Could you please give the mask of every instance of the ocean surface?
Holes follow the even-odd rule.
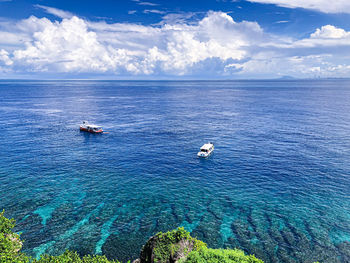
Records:
[[[108,258],[124,260],[137,258],[142,246],[150,236],[159,231],[166,231],[182,226],[213,248],[239,248],[268,262],[350,262],[350,80],[291,81],[181,81],[177,82],[107,81],[4,81],[0,82],[0,209],[5,209],[5,216],[17,219],[16,231],[21,232],[25,252],[35,257],[47,253],[57,255],[68,249],[77,251],[81,254],[105,254]],[[84,120],[99,124],[109,133],[98,135],[79,132],[79,124]],[[209,141],[213,141],[216,147],[212,157],[200,160],[196,155],[201,145]]]

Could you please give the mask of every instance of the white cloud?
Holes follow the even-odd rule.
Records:
[[[48,13],[56,16],[60,18],[69,18],[73,17],[73,15],[72,13],[55,8],[42,5],[37,4],[37,5],[34,6],[40,8],[44,10]]]
[[[316,30],[315,32],[311,34],[311,38],[316,39],[320,38],[325,39],[337,39],[346,38],[350,37],[350,32],[347,32],[344,30],[331,25],[327,25],[322,27],[321,28]]]
[[[182,12],[180,13],[169,13],[165,15],[162,17],[162,21],[158,24],[162,24],[169,23],[167,24],[182,23],[190,23],[192,18],[192,20],[194,20],[195,16],[200,14],[203,15],[203,13],[201,12]]]
[[[148,2],[138,2],[139,5],[148,6],[157,6],[159,5],[154,3]]]
[[[265,78],[272,77],[270,78],[289,76],[309,78],[330,77],[349,77],[350,71],[350,66],[345,62],[341,64],[331,62],[333,57],[328,54],[324,54],[322,55],[296,56],[286,57],[272,57],[268,59],[265,58],[261,59],[253,59],[245,63],[239,65],[241,71],[237,74],[243,77],[250,76],[253,74],[257,77]],[[273,74],[274,70],[276,74]]]
[[[323,52],[332,53],[336,53],[343,50],[346,55],[346,50],[343,49],[347,47],[350,48],[350,32],[348,32],[343,29],[330,25],[326,25],[320,28],[319,28],[307,38],[300,40],[294,41],[291,47],[296,48],[312,48],[317,51],[323,49]]]
[[[139,5],[146,6],[158,6],[158,4],[150,2],[143,1],[139,0],[132,0],[135,2]]]
[[[13,64],[13,62],[9,57],[9,53],[5,50],[1,49],[0,52],[0,63],[5,64],[3,65],[9,66]]]
[[[277,24],[289,23],[291,21],[286,20],[283,20],[275,22]]]
[[[142,12],[146,14],[152,13],[157,14],[164,14],[167,12],[155,9],[146,9]]]
[[[110,70],[115,70],[117,66],[125,57],[128,51],[109,49],[109,47],[101,44],[97,39],[96,33],[88,30],[87,25],[83,20],[73,16],[71,19],[64,19],[61,23],[57,22],[48,22],[44,29],[33,34],[33,41],[27,43],[25,49],[17,50],[13,53],[13,59],[22,65],[27,65],[36,71],[52,71],[57,70],[63,72],[104,72]]]
[[[129,76],[133,75],[176,76],[225,77],[276,77],[284,75],[299,77],[332,76],[346,76],[350,71],[350,33],[329,24],[317,29],[305,39],[293,39],[265,33],[258,23],[246,21],[237,22],[228,14],[220,12],[209,12],[205,17],[195,22],[189,22],[181,17],[177,20],[173,17],[156,26],[148,26],[125,23],[109,24],[103,21],[91,22],[75,16],[58,21],[51,21],[45,18],[30,17],[16,23],[5,23],[0,26],[0,34],[7,38],[8,44],[4,40],[0,40],[0,71],[11,70],[22,73],[29,72],[69,73],[73,74],[92,73]]]
[[[234,63],[226,65],[225,70],[232,68],[239,69],[236,75],[243,78],[252,76],[264,78],[274,78],[280,76],[290,76],[307,78],[322,77],[350,77],[350,33],[342,29],[330,25],[326,25],[318,29],[307,38],[299,40],[285,39],[278,41],[275,39],[271,42],[262,45],[258,52],[256,52],[252,58],[242,63]]]
[[[82,19],[74,17],[60,21],[52,22],[45,18],[41,19],[32,17],[17,24],[17,29],[33,32],[31,41],[27,41],[24,48],[15,50],[12,56],[17,65],[36,71],[82,72],[107,72],[139,74],[147,74],[160,73],[184,75],[191,71],[191,67],[208,59],[217,58],[222,61],[243,59],[247,54],[245,47],[250,45],[250,35],[254,35],[256,40],[264,34],[257,23],[246,22],[236,23],[228,14],[211,12],[195,25],[177,24],[166,24],[160,27],[144,26],[132,24],[108,24],[104,22],[88,22]]]
[[[331,2],[328,0],[249,0],[247,1],[268,4],[273,4],[284,7],[291,8],[301,8],[315,10],[326,13],[350,13],[350,1],[348,0],[335,0]]]
[[[0,31],[0,46],[11,45],[18,45],[23,44],[24,40],[25,41],[31,40],[24,34],[16,34],[18,33]]]

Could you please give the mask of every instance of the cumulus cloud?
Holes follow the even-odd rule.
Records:
[[[330,2],[329,0],[249,0],[247,1],[268,4],[274,4],[282,7],[293,8],[301,8],[315,10],[326,13],[350,13],[350,1],[346,0],[338,0]]]
[[[235,66],[241,70],[237,74],[247,78],[252,75],[263,78],[269,76],[273,78],[279,76],[290,76],[306,78],[333,77],[349,77],[350,73],[350,66],[349,62],[350,56],[350,41],[349,32],[335,27],[328,25],[318,29],[307,38],[299,40],[287,40],[284,42],[278,42],[268,43],[268,48],[262,49],[249,60],[243,63],[237,63],[229,66]]]
[[[8,32],[0,31],[0,46],[12,45],[16,45],[23,44],[24,40],[25,41],[31,40],[24,34],[17,34],[12,32]]]
[[[326,39],[336,39],[347,38],[350,36],[350,32],[346,32],[344,29],[338,28],[334,26],[330,25],[328,25],[321,27],[322,28],[315,30],[317,31],[311,34],[311,38],[315,39],[319,38]]]
[[[33,41],[26,43],[26,49],[17,50],[13,52],[13,59],[20,64],[29,66],[36,71],[52,71],[56,70],[64,72],[85,72],[94,71],[104,72],[110,70],[114,70],[118,64],[125,58],[128,51],[122,50],[116,50],[103,45],[97,40],[97,36],[95,32],[89,31],[86,24],[83,20],[73,16],[71,19],[65,19],[61,22],[56,22],[44,21],[48,24],[41,30],[33,34]]]
[[[330,25],[325,25],[318,29],[307,38],[295,41],[293,43],[290,47],[297,48],[312,48],[316,51],[321,52],[319,51],[323,50],[323,52],[331,53],[335,54],[339,52],[344,52],[345,55],[348,48],[350,48],[350,32],[348,32],[343,29]]]
[[[248,54],[246,47],[257,41],[259,37],[263,37],[263,31],[256,22],[246,22],[236,23],[229,15],[219,12],[210,12],[207,16],[194,25],[181,24],[165,24],[159,27],[145,26],[130,24],[108,24],[104,22],[88,22],[75,16],[61,21],[52,22],[45,18],[40,19],[35,17],[31,17],[17,24],[17,29],[33,32],[31,40],[26,42],[24,48],[15,50],[11,57],[17,64],[35,71],[84,72],[109,72],[139,74],[151,74],[159,72],[182,75],[191,71],[191,67],[208,59],[216,58],[224,62],[230,60],[243,60]],[[250,40],[253,35],[255,40]]]
[[[344,76],[349,73],[350,33],[329,24],[315,30],[309,37],[302,39],[293,39],[267,34],[258,23],[246,21],[237,22],[228,14],[221,12],[209,12],[205,17],[194,22],[182,18],[177,20],[173,17],[158,25],[146,26],[137,24],[121,23],[110,24],[103,21],[93,22],[74,16],[57,21],[32,16],[27,19],[12,23],[0,25],[0,36],[8,34],[8,43],[0,42],[0,71],[27,72],[46,73],[92,73],[125,76],[137,75],[172,76],[226,77],[277,77],[281,75],[291,75],[297,77],[332,76]]]
[[[9,53],[5,50],[1,49],[0,52],[0,63],[2,63],[7,66],[9,66],[13,64],[13,62],[9,57]]]

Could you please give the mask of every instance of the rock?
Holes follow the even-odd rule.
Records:
[[[185,259],[192,250],[197,250],[201,247],[206,245],[203,242],[191,237],[187,231],[182,228],[177,229],[166,233],[160,233],[150,238],[147,242],[143,247],[140,254],[140,258],[134,261],[133,263],[178,263],[180,260]]]

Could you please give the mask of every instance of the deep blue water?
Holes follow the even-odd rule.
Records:
[[[124,260],[137,257],[144,242],[153,234],[182,226],[213,247],[238,247],[269,262],[350,262],[350,81],[340,80],[317,81],[236,81],[202,82],[44,81],[0,81],[0,209],[4,208],[6,216],[17,219],[16,231],[22,232],[25,252],[37,257],[43,253],[60,254],[66,249],[77,250],[80,254],[103,253],[109,257]],[[83,119],[102,125],[109,134],[97,135],[83,133],[77,128]],[[215,143],[215,153],[205,160],[195,157],[199,147],[209,140]]]

